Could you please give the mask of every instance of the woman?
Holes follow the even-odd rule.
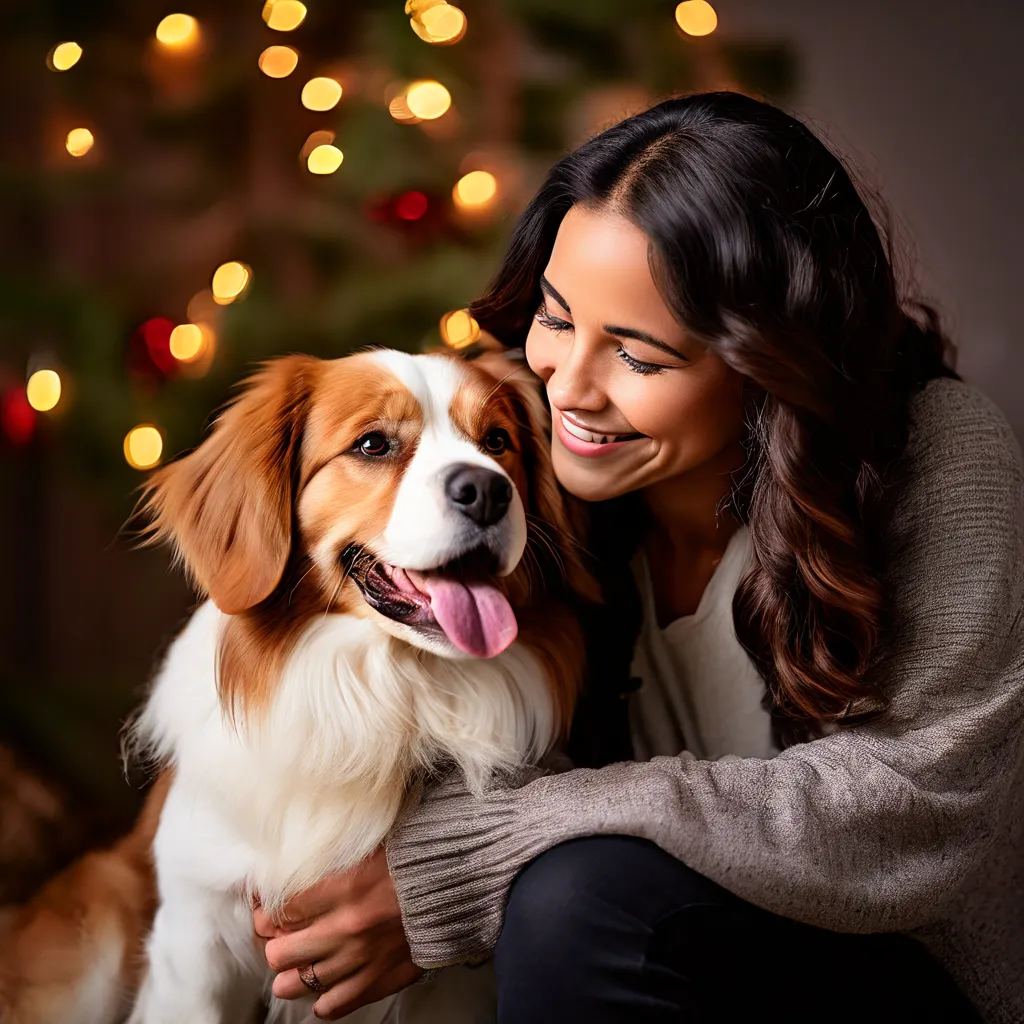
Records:
[[[545,385],[553,416],[552,456],[561,485],[594,506],[592,547],[607,571],[608,605],[591,621],[593,677],[573,735],[577,763],[620,763],[548,776],[474,800],[454,781],[431,786],[377,858],[295,900],[288,932],[256,914],[279,995],[304,995],[312,964],[324,992],[316,1012],[332,1018],[412,982],[423,969],[495,954],[500,1022],[778,1020],[1024,1020],[1024,679],[1022,470],[1016,445],[1002,415],[952,373],[933,313],[901,304],[886,247],[842,165],[802,124],[769,105],[731,93],[672,99],[612,127],[560,161],[520,219],[503,267],[473,315],[507,346],[520,346]]]

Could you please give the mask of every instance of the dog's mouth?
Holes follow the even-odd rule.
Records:
[[[425,632],[441,631],[456,648],[474,657],[491,658],[505,650],[516,638],[518,625],[509,601],[496,584],[497,561],[493,553],[484,548],[476,548],[434,569],[422,571],[403,568],[379,561],[358,545],[351,545],[342,552],[341,561],[346,574],[355,582],[368,604],[382,615]]]

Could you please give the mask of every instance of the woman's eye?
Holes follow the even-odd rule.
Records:
[[[511,439],[507,431],[502,428],[495,428],[489,432],[484,438],[483,443],[485,449],[489,454],[496,455],[504,453],[511,446]]]
[[[548,329],[558,332],[572,329],[573,325],[561,319],[550,316],[542,306],[535,315],[536,321],[543,326]]]
[[[390,450],[390,444],[387,438],[383,434],[376,432],[371,432],[359,439],[354,447],[362,454],[374,457],[379,457],[387,454]]]
[[[643,362],[634,358],[625,349],[620,347],[618,350],[618,355],[629,367],[634,372],[641,375],[652,375],[660,373],[669,368],[661,365]]]

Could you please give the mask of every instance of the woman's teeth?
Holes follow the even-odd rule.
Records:
[[[628,440],[638,436],[636,433],[624,435],[597,434],[583,429],[570,421],[563,415],[561,415],[561,422],[566,431],[573,436],[583,441],[595,444],[603,444],[623,440]]]

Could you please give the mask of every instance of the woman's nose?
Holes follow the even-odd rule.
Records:
[[[574,409],[596,411],[603,407],[606,400],[600,385],[600,376],[597,370],[597,362],[593,348],[580,339],[576,338],[562,350],[561,358],[556,361],[551,375],[547,381],[547,393],[552,404],[561,409]]]

